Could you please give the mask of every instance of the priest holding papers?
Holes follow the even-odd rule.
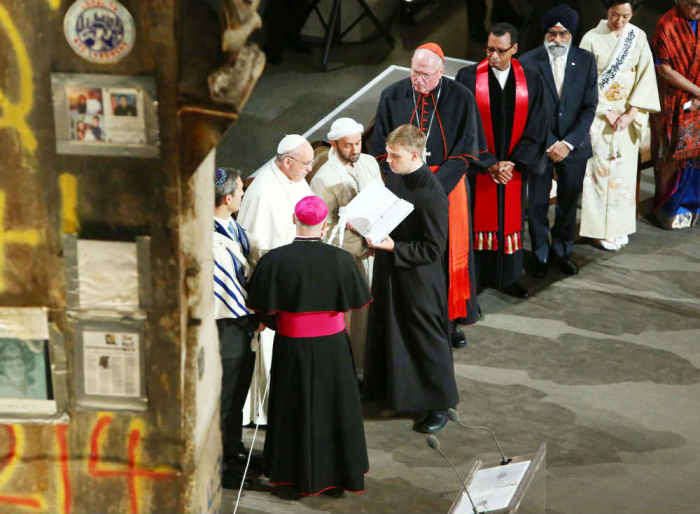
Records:
[[[416,126],[404,124],[390,133],[386,141],[387,162],[393,171],[386,178],[386,187],[397,196],[413,204],[414,210],[382,241],[367,241],[376,250],[373,281],[374,301],[371,305],[365,366],[365,392],[367,400],[377,402],[395,411],[421,413],[413,427],[417,432],[430,433],[442,429],[448,421],[447,410],[459,403],[448,331],[447,292],[447,277],[443,260],[448,238],[448,199],[441,185],[423,160],[426,137]]]
[[[449,295],[448,310],[450,319],[463,323],[473,323],[479,319],[480,313],[476,298],[476,283],[469,198],[469,186],[465,179],[468,168],[476,161],[479,167],[488,167],[494,160],[481,161],[483,157],[489,157],[473,94],[460,84],[444,76],[444,53],[437,43],[427,43],[417,48],[412,58],[410,76],[391,85],[382,91],[375,119],[375,124],[369,144],[369,151],[381,162],[384,173],[390,173],[385,151],[385,141],[388,134],[401,124],[414,124],[427,136],[423,159],[449,196],[449,231],[446,261],[449,271]],[[454,330],[452,340],[455,347],[465,346],[464,334]]]
[[[250,242],[250,262],[254,266],[263,254],[272,249],[292,242],[295,238],[296,228],[293,219],[295,205],[301,198],[313,194],[305,179],[306,175],[311,171],[313,160],[313,149],[306,139],[299,135],[293,134],[284,137],[277,146],[277,156],[265,164],[256,173],[256,177],[245,192],[238,216],[238,221],[247,232]],[[260,348],[257,353],[253,381],[244,412],[243,423],[247,425],[251,421],[266,424],[266,418],[263,398],[270,366],[274,333],[271,329],[265,329],[260,335]]]
[[[382,182],[378,164],[372,156],[361,153],[363,126],[350,118],[340,118],[333,121],[327,136],[332,146],[328,154],[328,161],[319,168],[311,181],[310,186],[314,193],[323,199],[328,208],[328,231],[332,234],[338,223],[340,209],[348,204],[360,191],[365,190],[368,185]],[[348,314],[349,332],[357,375],[361,377],[364,359],[364,350],[366,342],[368,309],[364,308]],[[364,238],[348,230],[338,240],[342,240],[342,248],[352,255],[362,276],[370,284],[371,259]],[[335,239],[328,242],[334,245]],[[343,230],[344,226],[337,229]]]
[[[369,469],[359,392],[356,384],[343,314],[349,310],[361,308],[370,301],[369,290],[350,254],[345,251],[322,242],[321,237],[326,228],[327,207],[318,196],[307,196],[298,202],[294,211],[296,223],[296,238],[291,243],[272,250],[261,259],[249,283],[248,305],[255,310],[274,316],[276,327],[271,376],[269,417],[270,421],[265,440],[264,457],[265,471],[272,485],[294,485],[302,495],[313,495],[323,492],[340,496],[344,490],[360,491],[364,490],[364,475]]]

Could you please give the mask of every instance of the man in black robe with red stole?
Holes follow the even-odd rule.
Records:
[[[429,433],[442,429],[447,422],[447,410],[457,404],[458,398],[449,336],[447,302],[447,275],[443,260],[448,238],[448,199],[437,179],[423,161],[422,155],[426,137],[416,126],[403,124],[389,134],[386,144],[388,162],[392,171],[386,178],[386,187],[399,197],[413,204],[414,210],[382,242],[368,241],[369,246],[376,249],[372,285],[374,301],[370,307],[367,345],[365,355],[365,399],[377,402],[395,411],[422,413],[412,428],[418,432]]]
[[[414,124],[427,136],[425,160],[449,197],[449,243],[445,260],[449,271],[449,293],[448,310],[450,320],[465,324],[475,323],[481,317],[476,295],[476,283],[469,198],[469,184],[464,178],[471,163],[489,156],[473,95],[461,85],[444,76],[444,54],[436,43],[427,43],[417,48],[411,60],[411,76],[387,87],[381,95],[369,144],[369,153],[377,157],[385,176],[391,173],[385,161],[385,141],[388,134],[401,124]],[[453,345],[459,348],[465,345],[464,335],[451,324]],[[486,167],[496,161],[491,161],[479,164]]]
[[[341,495],[345,489],[357,492],[364,490],[364,475],[369,469],[359,392],[355,376],[348,335],[345,330],[344,312],[365,306],[371,299],[367,285],[348,252],[322,242],[321,238],[326,228],[327,207],[318,196],[307,196],[298,202],[295,209],[297,236],[292,243],[270,251],[261,258],[249,283],[247,305],[254,310],[273,316],[276,331],[273,350],[270,385],[269,419],[264,450],[264,470],[272,485],[292,485],[303,495],[329,494]]]
[[[519,298],[527,298],[528,290],[518,282],[523,270],[523,246],[522,237],[526,188],[527,182],[523,175],[538,172],[538,165],[545,155],[545,144],[549,120],[544,101],[542,78],[536,70],[524,68],[513,56],[518,50],[518,31],[506,22],[493,26],[487,42],[487,59],[478,64],[462,68],[455,78],[474,93],[490,152],[497,162],[489,167],[487,172],[469,178],[472,182],[475,251],[479,285],[483,287],[494,287]]]

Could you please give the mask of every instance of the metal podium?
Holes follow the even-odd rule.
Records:
[[[480,460],[476,461],[465,481],[468,490],[478,512],[492,514],[546,514],[546,443],[543,442],[533,455],[513,457],[509,464],[485,463]],[[465,492],[461,490],[448,512],[450,514],[473,514],[474,510]]]

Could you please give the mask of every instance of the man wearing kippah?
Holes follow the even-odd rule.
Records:
[[[448,268],[449,284],[448,303],[450,320],[464,324],[474,323],[481,317],[476,295],[477,283],[475,273],[469,186],[464,176],[475,167],[488,167],[490,162],[480,162],[487,151],[485,139],[472,93],[453,80],[443,76],[445,55],[438,44],[430,42],[417,47],[411,60],[410,77],[393,83],[382,91],[369,144],[369,152],[377,158],[385,175],[392,173],[386,161],[385,141],[389,133],[402,124],[413,124],[427,136],[423,159],[443,187],[450,201],[449,228],[449,242],[445,259]],[[464,334],[455,328],[452,332],[452,345],[458,348],[465,346]]]
[[[323,199],[328,208],[328,233],[333,234],[339,219],[339,210],[346,205],[361,191],[368,185],[382,180],[376,159],[367,154],[361,153],[363,126],[350,118],[339,118],[332,123],[327,138],[332,147],[328,155],[328,161],[318,169],[310,184],[314,193]],[[367,308],[350,313],[348,317],[349,330],[357,376],[362,377],[364,350],[367,334]],[[352,231],[344,231],[341,246],[353,256],[362,276],[371,284],[370,275],[372,259],[368,256],[368,248],[363,238]],[[335,237],[329,243],[335,244]],[[344,226],[337,229],[343,230]]]
[[[542,18],[542,29],[544,33],[544,44],[524,54],[520,60],[523,64],[539,70],[545,84],[544,95],[551,117],[546,141],[547,155],[543,164],[543,174],[530,174],[528,186],[528,223],[533,253],[536,257],[535,277],[542,278],[546,276],[550,262],[557,264],[561,271],[568,275],[577,274],[578,268],[571,258],[572,247],[576,234],[576,212],[583,185],[587,161],[592,155],[590,128],[594,118],[598,101],[597,74],[596,62],[592,54],[573,45],[572,40],[578,26],[579,17],[577,12],[565,4],[561,4],[549,10]],[[551,230],[551,245],[548,218],[550,192],[554,173],[557,177],[557,202],[555,212],[555,222]]]
[[[238,217],[238,221],[246,230],[250,239],[250,261],[254,267],[262,255],[274,248],[290,243],[294,240],[296,230],[292,218],[296,204],[301,198],[313,194],[305,178],[312,168],[314,154],[311,146],[305,138],[295,133],[284,137],[278,144],[276,156],[265,164],[255,172],[255,178],[245,192]],[[250,397],[244,413],[243,422],[247,424],[251,421],[262,424],[267,423],[265,409],[262,399],[266,386],[271,363],[274,334],[272,330],[264,329],[259,336],[260,343]]]
[[[223,453],[223,467],[222,486],[231,490],[239,487],[243,470],[242,466],[246,453],[242,440],[242,411],[252,376],[254,357],[250,347],[250,342],[257,325],[254,314],[246,307],[246,282],[250,275],[250,268],[247,258],[250,248],[245,231],[232,216],[238,211],[243,193],[243,185],[238,170],[227,168],[216,168],[214,181],[215,197],[213,247],[214,269],[214,309],[219,338],[222,367],[222,383],[220,412]]]
[[[296,226],[296,238],[288,244],[269,251],[261,258],[249,284],[248,307],[273,317],[276,330],[271,373],[269,412],[269,425],[266,434],[264,453],[264,468],[271,485],[292,485],[302,495],[327,494],[338,497],[346,490],[361,492],[364,488],[364,475],[369,469],[359,394],[354,375],[348,337],[345,330],[344,313],[364,306],[371,300],[368,288],[351,255],[342,249],[323,243],[322,238],[327,227],[326,218],[328,211],[322,199],[316,196],[307,196],[298,202],[290,219]]]

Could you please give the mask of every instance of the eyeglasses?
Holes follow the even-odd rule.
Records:
[[[496,53],[500,56],[503,56],[509,52],[516,45],[511,45],[509,48],[505,49],[501,49],[493,47],[487,47],[486,50],[487,55],[492,55],[490,54]]]
[[[434,75],[440,71],[439,69],[429,73],[420,72],[413,69],[410,70],[411,75],[415,76],[417,78],[425,80],[429,79],[434,76]]]
[[[296,158],[290,155],[287,155],[286,157],[300,163],[305,167],[311,167],[313,164],[313,159],[310,161],[306,162]]]
[[[548,30],[546,34],[550,37],[554,39],[558,36],[565,38],[569,36],[570,32],[567,30]]]

